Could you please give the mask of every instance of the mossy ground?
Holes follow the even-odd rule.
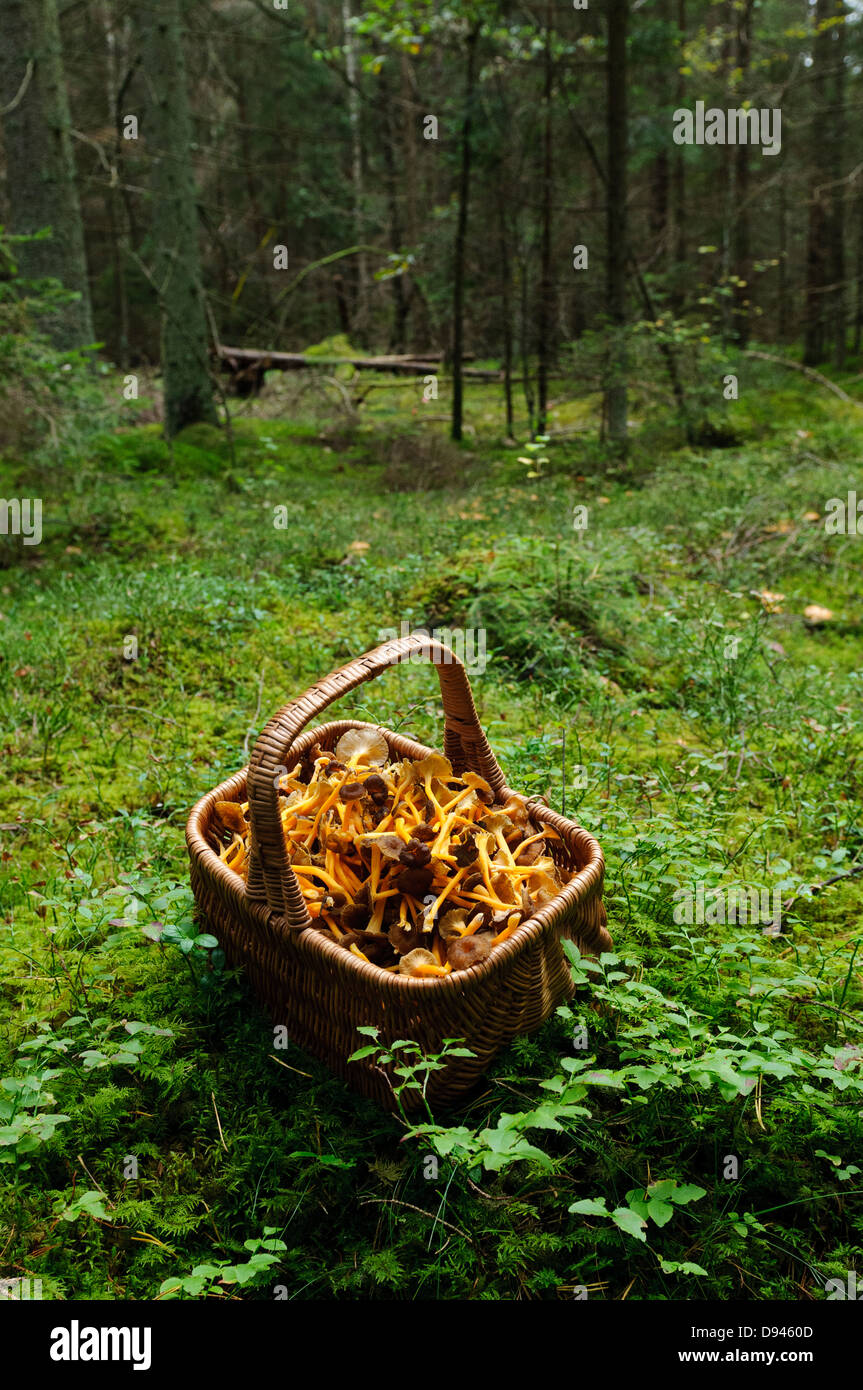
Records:
[[[3,496],[42,496],[45,540],[34,548],[5,537],[0,592],[4,775],[0,1070],[10,1113],[3,1122],[2,1273],[42,1278],[46,1298],[154,1298],[165,1278],[241,1251],[243,1242],[275,1226],[287,1252],[243,1297],[322,1297],[556,1298],[585,1286],[591,1298],[820,1298],[825,1279],[860,1265],[862,1172],[844,1172],[860,1151],[860,879],[852,874],[812,897],[806,886],[855,868],[861,859],[861,538],[825,534],[824,503],[859,482],[862,413],[804,382],[759,370],[758,387],[727,407],[742,444],[722,451],[682,449],[637,401],[646,422],[626,465],[612,463],[591,431],[553,440],[539,463],[504,442],[497,393],[473,387],[465,448],[428,444],[446,428],[404,391],[371,393],[360,424],[321,428],[320,414],[267,419],[266,401],[235,420],[233,446],[212,427],[188,429],[169,452],[155,424],[77,433],[74,443],[4,467]],[[489,664],[472,679],[480,715],[511,784],[561,800],[601,839],[609,863],[606,893],[620,976],[578,996],[596,1064],[617,1080],[590,1083],[586,1110],[530,1131],[532,1151],[487,1163],[488,1143],[460,1163],[357,1098],[294,1047],[281,1052],[242,980],[212,970],[210,954],[156,944],[140,930],[153,919],[181,926],[190,919],[183,823],[193,801],[245,762],[256,732],[280,704],[402,623],[483,629]],[[573,1058],[572,1019],[560,1016],[504,1053],[465,1114],[436,1116],[439,1125],[494,1133],[502,1115],[532,1114]],[[442,718],[433,673],[410,664],[353,693],[339,708],[440,743]],[[777,938],[754,926],[674,923],[674,892],[694,884],[768,886],[796,899]],[[567,1210],[575,1202],[604,1197],[611,1213],[651,1182],[674,1178],[704,1191],[641,1241],[617,1222]],[[596,426],[595,413],[579,401],[561,404],[552,428]],[[127,1020],[148,1024],[139,1050],[120,1043]],[[14,1121],[65,1114],[53,1134]],[[741,1086],[744,1057],[771,1055]],[[814,602],[834,615],[815,626],[803,614]],[[572,530],[574,506],[588,507],[587,530]],[[704,1074],[673,1068],[701,1057]],[[666,1002],[629,989],[644,981]]]

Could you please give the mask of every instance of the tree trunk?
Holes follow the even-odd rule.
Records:
[[[497,205],[500,255],[501,298],[504,388],[507,438],[514,439],[514,420],[512,388],[513,337],[512,326],[511,295],[511,271],[508,239],[509,235],[503,191],[505,187],[503,166],[501,166]]]
[[[129,230],[126,209],[119,187],[122,181],[122,135],[119,127],[117,54],[118,40],[110,0],[102,0],[101,20],[105,43],[106,67],[106,108],[107,122],[114,132],[110,147],[111,180],[105,196],[110,232],[113,268],[114,330],[114,354],[117,365],[124,370],[128,367],[130,359],[129,326],[129,306],[126,279],[126,264],[129,257]]]
[[[251,135],[252,129],[248,108],[247,71],[241,67],[237,73],[235,90],[239,123],[238,137],[242,162],[245,168],[246,195],[254,245],[254,263],[257,269],[261,297],[266,315],[271,316],[275,308],[272,268],[272,253],[270,245],[275,230],[271,221],[263,215],[258,195],[259,185],[255,177],[256,166]],[[239,299],[239,285],[235,291]]]
[[[626,267],[627,263],[627,68],[626,46],[628,15],[628,0],[608,0],[607,117],[608,149],[607,236],[607,308],[609,320],[609,334],[606,373],[605,406],[609,439],[616,447],[625,448],[627,435]]]
[[[732,231],[734,276],[734,317],[733,334],[739,346],[745,348],[749,342],[752,284],[750,193],[750,164],[747,144],[741,141],[734,150],[735,196],[736,205]],[[736,27],[736,68],[740,74],[740,96],[742,101],[747,95],[747,83],[750,67],[753,0],[744,0],[737,10]]]
[[[818,118],[825,112],[827,71],[831,57],[831,30],[824,27],[832,14],[832,0],[817,0],[815,20],[817,30],[813,48],[812,81],[813,105],[811,167],[806,267],[806,315],[803,359],[804,365],[812,366],[822,361],[825,354],[825,303],[827,284],[827,245],[830,216],[829,208],[830,190],[825,187],[823,139]]]
[[[652,243],[654,248],[651,259],[663,269],[667,269],[670,253],[668,238],[670,177],[669,152],[666,146],[652,160],[649,173],[650,194],[649,213],[649,223]],[[664,114],[670,95],[669,80],[670,76],[667,55],[662,53],[656,80],[660,108]],[[668,32],[671,27],[670,0],[661,0],[660,15],[664,30]]]
[[[50,226],[51,239],[23,243],[15,249],[21,275],[27,279],[56,278],[66,290],[77,292],[78,299],[53,311],[42,324],[55,346],[62,350],[91,344],[94,337],[81,213],[77,187],[56,0],[0,0],[0,94],[10,207],[10,232],[30,235]]]
[[[780,173],[778,193],[778,295],[777,318],[777,335],[779,343],[784,343],[788,336],[788,217],[786,176],[787,164]]]
[[[440,161],[422,160],[422,167],[425,171],[425,180],[429,180],[420,201],[418,193],[419,172],[417,165],[417,109],[415,97],[416,78],[410,57],[404,52],[401,59],[401,92],[404,186],[404,215],[402,220],[407,244],[412,248],[416,246],[420,238],[419,202],[423,207],[437,206],[440,200],[438,195],[440,172]]]
[[[528,310],[530,285],[529,278],[530,257],[526,249],[521,247],[519,257],[520,303],[520,352],[523,390],[528,421],[528,430],[531,437],[535,435],[535,401],[531,376],[529,355],[530,349],[529,335],[530,331]]]
[[[831,267],[830,272],[833,286],[832,309],[834,344],[834,363],[837,369],[844,370],[846,354],[846,298],[844,236],[845,232],[845,187],[843,183],[845,136],[845,34],[848,10],[844,3],[840,3],[834,13],[843,20],[835,28],[833,47],[834,78],[833,129],[827,145],[832,184]]]
[[[541,262],[538,334],[537,433],[544,434],[547,426],[548,373],[551,350],[550,336],[553,318],[552,239],[552,100],[553,74],[552,47],[552,2],[547,0],[545,17],[543,179],[541,246]]]
[[[686,173],[682,146],[677,146],[673,164],[673,203],[674,237],[670,301],[673,315],[677,317],[682,311],[685,300],[685,269],[687,261],[686,220]],[[683,67],[683,47],[686,35],[686,0],[678,0],[677,13],[677,25],[679,32],[680,51],[677,64],[678,72],[675,100],[676,109],[683,108],[685,101],[685,76],[678,70]]]
[[[727,349],[732,338],[735,317],[732,278],[734,272],[733,245],[735,215],[734,178],[735,171],[734,151],[726,147],[727,152],[721,159],[715,172],[714,201],[720,213],[719,254],[719,282],[723,290],[719,302],[720,337],[723,349]],[[722,89],[730,98],[734,60],[735,0],[725,0],[721,27],[720,74]]]
[[[476,72],[476,57],[479,29],[476,25],[468,35],[464,114],[461,139],[461,165],[458,200],[457,224],[454,251],[453,280],[453,343],[452,358],[453,392],[451,434],[452,440],[461,440],[463,420],[463,391],[462,368],[464,317],[464,292],[466,241],[470,182],[472,110]]]
[[[855,302],[853,345],[852,349],[855,356],[859,355],[863,338],[863,191],[858,195],[856,212],[857,224],[856,269]]]
[[[356,35],[351,25],[351,0],[342,0],[341,11],[346,64],[347,98],[351,151],[351,174],[354,208],[354,221],[355,243],[360,246],[366,242],[365,221],[362,138]],[[353,330],[358,340],[363,341],[367,332],[369,308],[369,275],[367,257],[363,250],[356,256],[357,291]]]
[[[191,156],[191,132],[179,0],[151,0],[136,10],[151,97],[146,128],[152,171],[154,277],[160,302],[166,437],[171,438],[187,425],[201,421],[217,423],[209,365],[207,324],[201,284],[195,185]]]
[[[396,156],[397,135],[394,118],[392,95],[385,66],[379,76],[380,101],[379,106],[383,129],[382,153],[386,177],[386,184],[389,219],[389,242],[391,251],[396,255],[404,252],[402,223],[399,205],[400,180],[398,176]],[[402,353],[406,350],[407,328],[409,304],[405,289],[405,276],[395,274],[391,280],[393,300],[393,315],[389,343],[389,352]]]

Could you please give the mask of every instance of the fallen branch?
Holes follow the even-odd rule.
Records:
[[[810,897],[821,893],[827,888],[838,882],[858,875],[863,873],[863,861],[850,869],[839,873],[827,879],[810,886]],[[764,935],[781,935],[781,923],[774,919],[763,928]],[[800,898],[802,892],[798,891],[782,903],[782,911],[787,913]]]
[[[359,1206],[375,1204],[401,1207],[425,1216],[436,1224],[440,1224],[458,1234],[472,1245],[476,1244],[467,1232],[436,1214],[414,1204],[392,1198],[368,1198],[360,1201]]]
[[[216,1119],[221,1143],[224,1150],[228,1153],[228,1147],[225,1141],[219,1114],[216,1103],[214,1092],[211,1092],[211,1098]]]
[[[441,365],[440,353],[432,353],[426,356],[418,354],[343,357],[251,349],[217,344],[213,353],[225,366],[227,370],[236,373],[244,368],[256,371],[276,370],[285,371],[336,367],[350,364],[354,369],[413,375],[439,374]],[[501,380],[502,375],[499,369],[465,368],[463,374],[473,378],[489,380]]]
[[[856,401],[845,392],[840,387],[820,373],[810,368],[786,358],[769,354],[759,350],[746,349],[744,355],[786,367],[799,372],[809,378],[824,386],[845,403],[850,403],[860,408],[860,402]]]
[[[266,659],[261,667],[258,685],[257,700],[256,710],[251,723],[248,728],[244,740],[244,758],[248,759],[250,755],[250,750],[249,746],[252,733],[255,731],[260,714],[266,662]]]
[[[15,110],[20,104],[26,92],[32,77],[34,69],[33,59],[31,57],[27,62],[25,73],[17,93],[10,103],[6,106],[0,109],[0,117],[5,117]]]

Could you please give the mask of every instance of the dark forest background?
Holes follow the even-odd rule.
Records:
[[[421,1300],[795,1302],[794,1326],[808,1326],[812,1305],[863,1291],[863,770],[861,410],[863,406],[863,0],[603,0],[492,4],[477,0],[0,0],[0,890],[0,1280],[38,1281],[45,1300]],[[393,634],[423,628],[463,641],[478,716],[511,787],[578,819],[603,847],[610,950],[594,960],[570,951],[574,995],[539,1028],[505,1046],[471,1094],[412,1123],[365,1100],[273,1024],[192,896],[184,830],[192,806],[248,763],[273,713]],[[348,692],[328,717],[367,720],[443,749],[444,716],[433,672],[410,662]],[[674,111],[781,112],[781,146],[675,144]],[[402,1037],[394,1089],[409,1096],[444,1060]],[[676,1353],[665,1317],[611,1351],[656,1359]],[[275,970],[278,913],[260,950]],[[453,1038],[470,1026],[453,1004]]]
[[[430,3],[249,0],[88,0],[3,0],[0,99],[5,157],[1,218],[12,234],[52,229],[52,237],[17,247],[20,274],[55,276],[82,298],[53,320],[53,340],[64,348],[95,340],[122,370],[165,361],[168,430],[213,412],[207,364],[215,343],[296,351],[340,334],[356,351],[444,355],[453,377],[453,433],[460,435],[463,357],[489,358],[504,373],[511,433],[513,390],[523,396],[532,431],[545,429],[550,377],[603,332],[607,429],[620,440],[625,433],[626,338],[620,325],[638,326],[657,352],[686,425],[686,361],[701,343],[778,345],[814,367],[858,353],[863,331],[863,168],[856,132],[863,88],[860,15],[842,0],[641,0],[610,0],[578,10],[568,3]],[[781,110],[782,153],[766,157],[759,146],[681,146],[673,142],[673,111],[697,103],[725,109],[748,107]],[[587,267],[572,266],[576,246],[587,247]]]

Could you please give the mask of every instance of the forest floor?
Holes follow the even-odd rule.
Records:
[[[22,466],[5,465],[3,493],[44,498],[44,542],[27,549],[4,537],[0,630],[4,767],[0,1080],[0,1275],[41,1278],[43,1298],[144,1298],[186,1296],[399,1298],[823,1299],[825,1281],[862,1266],[861,866],[861,536],[825,533],[825,505],[859,483],[863,412],[800,378],[760,367],[759,388],[726,407],[739,442],[721,450],[681,448],[670,431],[646,423],[627,464],[611,464],[596,437],[595,402],[561,404],[550,428],[570,431],[534,452],[501,441],[499,389],[469,388],[471,434],[458,449],[411,391],[375,391],[358,424],[314,403],[287,420],[264,398],[237,413],[233,437],[198,426],[167,448],[154,424],[86,428]],[[571,1007],[503,1052],[468,1107],[411,1135],[293,1046],[275,1052],[271,1027],[246,988],[194,934],[183,828],[191,804],[246,761],[257,731],[283,702],[403,624],[484,630],[488,667],[471,676],[479,713],[510,784],[566,804],[603,844],[612,955],[573,965],[580,988]],[[441,713],[433,673],[409,664],[346,697],[339,709],[441,744]],[[778,936],[761,924],[674,920],[677,888],[762,888],[788,902]],[[587,507],[586,530],[572,528],[577,506]],[[573,1042],[586,1020],[588,1049]]]

